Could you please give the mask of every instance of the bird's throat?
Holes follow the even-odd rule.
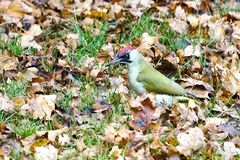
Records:
[[[142,94],[146,92],[146,88],[145,90],[143,83],[137,81],[137,78],[141,70],[141,68],[139,64],[137,63],[130,63],[132,64],[128,64],[128,77],[130,86],[133,90],[139,94]]]

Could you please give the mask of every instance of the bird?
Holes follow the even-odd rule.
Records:
[[[127,64],[128,66],[128,78],[130,86],[136,93],[141,95],[145,93],[166,94],[166,95],[181,96],[187,93],[185,89],[180,85],[174,81],[170,79],[157,70],[145,60],[142,54],[138,51],[136,47],[129,45],[128,45],[124,47],[120,49],[119,49],[112,61],[111,61],[106,65],[108,66],[116,63],[120,63]]]

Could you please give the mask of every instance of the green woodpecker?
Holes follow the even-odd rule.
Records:
[[[115,58],[110,62],[107,64],[110,65],[118,62],[120,63],[124,63],[128,64],[128,77],[130,85],[133,89],[133,90],[139,94],[142,94],[146,92],[152,92],[158,94],[179,95],[184,95],[186,92],[184,88],[175,82],[171,80],[155,69],[148,63],[144,60],[144,58],[138,51],[135,47],[131,46],[126,46],[118,51]]]

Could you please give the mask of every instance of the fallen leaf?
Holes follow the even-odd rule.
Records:
[[[223,26],[223,22],[222,20],[218,20],[214,22],[209,22],[208,24],[209,30],[208,32],[209,36],[219,42],[222,42],[224,40],[225,36],[225,34]]]
[[[176,10],[175,11],[175,18],[182,20],[186,20],[186,16],[187,18],[185,11],[181,6],[177,6]]]
[[[177,136],[177,140],[179,141],[179,145],[176,147],[178,151],[182,154],[186,156],[190,156],[193,152],[203,147],[204,147],[205,143],[205,139],[204,134],[200,128],[194,127],[196,128],[191,128],[186,132],[188,133],[179,133]]]
[[[193,45],[191,45],[187,46],[184,50],[184,55],[185,57],[192,56],[200,57],[202,52],[201,49],[200,45],[198,45],[194,47]]]
[[[111,85],[111,91],[117,93],[128,93],[128,89],[125,85],[125,81],[122,77],[118,76],[119,77],[109,77],[109,78]]]
[[[157,36],[151,36],[147,33],[145,33],[147,32],[143,33],[141,38],[140,40],[140,44],[138,48],[141,50],[142,49],[150,49],[153,45],[157,43],[158,39]]]
[[[151,0],[128,0],[125,2],[126,6],[130,6],[129,10],[132,15],[139,17],[144,13],[142,12],[148,8],[150,8],[152,3],[155,3]]]
[[[14,97],[12,100],[12,102],[14,105],[19,107],[25,104],[25,97],[19,96],[18,97]]]
[[[44,147],[37,147],[35,148],[36,152],[34,154],[34,158],[37,160],[57,160],[58,156],[58,150],[52,145],[50,144]]]
[[[209,98],[209,94],[213,92],[214,90],[210,85],[202,81],[190,78],[186,79],[180,79],[186,82],[181,85],[186,88],[189,92],[190,93],[199,98]]]
[[[126,126],[122,125],[124,126],[117,126],[120,124],[112,123],[110,124],[105,128],[104,135],[103,139],[108,142],[112,143],[113,144],[120,144],[122,145],[129,141],[131,139],[133,132],[129,130]]]
[[[30,29],[24,33],[23,34],[21,38],[20,44],[21,44],[23,48],[29,48],[27,47],[32,48],[30,47],[35,48],[38,50],[41,50],[42,48],[39,44],[38,45],[34,39],[34,37],[40,35],[42,32],[40,25],[35,24],[33,25],[32,25]]]
[[[92,104],[94,105],[90,108],[89,109],[90,112],[93,113],[102,113],[107,112],[109,116],[111,114],[112,110],[111,105],[103,100],[97,100],[95,104]]]
[[[219,149],[218,152],[224,156],[226,160],[230,160],[231,159],[236,155],[240,154],[240,150],[239,148],[235,148],[237,147],[231,142],[224,142],[224,146],[222,151],[222,149]]]
[[[123,159],[124,159],[122,155],[121,156],[122,152],[122,148],[121,150],[118,146],[113,146],[109,154],[115,159],[120,159],[118,160]]]
[[[8,100],[10,99],[4,96],[0,93],[0,112],[2,110],[7,112],[11,112],[14,111],[14,110],[16,106],[10,101],[12,100]]]
[[[191,122],[197,122],[199,118],[198,117],[194,110],[188,106],[185,106],[187,105],[183,103],[179,103],[178,106],[178,111],[179,111],[181,115],[180,116],[182,119],[187,120]]]
[[[109,19],[110,19],[114,16],[111,14],[109,14],[107,9],[103,8],[99,9],[101,8],[98,8],[90,11],[86,11],[84,12],[85,16],[88,16],[92,18],[101,18],[106,20]]]
[[[64,8],[64,6],[61,0],[49,0],[48,3],[49,6],[53,9],[63,10]]]
[[[97,146],[92,146],[94,147],[89,147],[87,148],[82,152],[83,156],[87,158],[91,158],[95,156],[99,153],[99,149],[101,149]]]
[[[240,75],[239,71],[236,70],[238,69],[234,69],[230,70],[226,68],[224,68],[222,74],[221,78],[222,84],[223,87],[229,92],[234,95],[235,94],[240,91]]]
[[[188,21],[193,28],[196,28],[199,24],[199,18],[195,17],[197,16],[192,15],[188,15],[187,18]]]
[[[23,17],[23,14],[27,13],[31,13],[33,10],[33,8],[32,8],[25,3],[20,0],[14,0],[13,2],[9,4],[7,12],[9,15],[20,18],[22,15]]]
[[[169,22],[169,26],[175,31],[181,34],[183,34],[187,32],[189,26],[188,25],[186,22],[178,19],[170,19]]]
[[[167,17],[169,14],[169,8],[165,6],[157,6],[157,10],[158,10],[157,14],[161,17]]]
[[[66,134],[60,134],[58,137],[58,142],[61,143],[59,144],[63,146],[67,144],[68,146],[70,143],[70,137]]]
[[[238,136],[240,136],[240,128],[238,126],[238,122],[233,121],[229,121],[231,122],[224,123],[220,125],[217,127],[218,131],[221,131],[228,134],[228,135],[233,137]]]
[[[31,109],[33,113],[32,113],[34,118],[37,118],[49,120],[51,119],[51,114],[52,112],[55,108],[56,99],[56,95],[37,95],[36,98],[33,99],[29,101],[29,106]]]
[[[7,55],[1,54],[0,57],[0,75],[1,75],[5,72],[3,71],[16,70],[17,68],[18,61],[16,57],[11,57]]]
[[[133,112],[134,120],[128,123],[134,129],[143,131],[143,132],[147,130],[152,121],[154,110],[155,112],[155,107],[153,105],[152,100],[151,102],[150,98],[147,98],[142,101],[141,102],[141,107],[139,108],[131,108]]]
[[[39,139],[33,142],[31,146],[30,147],[30,151],[34,153],[36,152],[36,149],[34,148],[46,146],[49,142],[50,141],[46,138],[42,138],[44,139]]]

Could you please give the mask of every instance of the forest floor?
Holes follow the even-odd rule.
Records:
[[[236,0],[223,1],[219,0],[211,1],[206,0],[190,1],[114,0],[88,0],[84,1],[58,0],[1,0],[0,5],[0,159],[34,159],[38,160],[71,159],[96,159],[100,160],[111,159],[127,160],[177,159],[240,159],[240,51],[240,2]],[[156,104],[155,94],[150,93],[142,96],[136,95],[129,86],[127,66],[119,64],[107,67],[106,63],[112,60],[117,50],[127,45],[131,45],[136,47],[151,65],[164,74],[181,85],[188,91],[196,97],[182,100],[176,99],[171,106],[164,105],[160,106]]]

